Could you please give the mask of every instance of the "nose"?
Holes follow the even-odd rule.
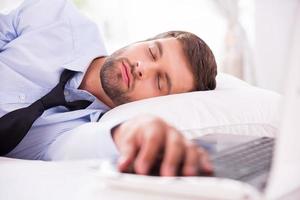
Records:
[[[134,64],[135,68],[135,74],[136,78],[140,80],[147,79],[147,77],[151,76],[151,75],[155,70],[155,66],[152,64],[139,61],[138,61]]]
[[[142,66],[141,67],[141,62],[139,61],[138,60],[135,64],[135,72],[136,76],[138,79],[142,79],[144,75],[144,70]]]

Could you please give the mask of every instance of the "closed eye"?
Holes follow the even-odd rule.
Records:
[[[156,60],[156,57],[154,53],[150,47],[147,49],[149,49],[149,53],[153,60]]]
[[[158,89],[161,90],[161,79],[160,81],[161,78],[159,74],[157,76],[157,81]]]

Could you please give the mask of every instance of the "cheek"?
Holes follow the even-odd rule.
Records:
[[[150,82],[144,82],[146,81],[137,83],[133,91],[131,91],[129,95],[132,98],[130,99],[138,100],[145,99],[147,98],[159,96],[159,95]]]

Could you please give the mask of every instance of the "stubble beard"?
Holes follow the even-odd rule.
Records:
[[[122,75],[118,67],[118,64],[123,61],[122,60],[127,58],[122,57],[118,58],[126,49],[127,48],[122,48],[108,57],[106,59],[100,71],[100,79],[102,86],[103,90],[116,106],[119,105],[130,102],[132,101],[128,95],[128,88],[124,89],[124,87],[122,87]]]

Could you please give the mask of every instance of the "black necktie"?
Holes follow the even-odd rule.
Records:
[[[64,95],[64,87],[67,82],[76,72],[68,70],[64,70],[61,76],[58,84],[47,94],[27,107],[15,110],[6,114],[0,118],[0,157],[8,153],[18,145],[25,136],[30,129],[35,120],[42,115],[44,111],[50,108],[61,105],[66,107],[71,110],[83,109],[90,105],[91,102],[86,100],[80,100],[72,102],[66,102]]]

